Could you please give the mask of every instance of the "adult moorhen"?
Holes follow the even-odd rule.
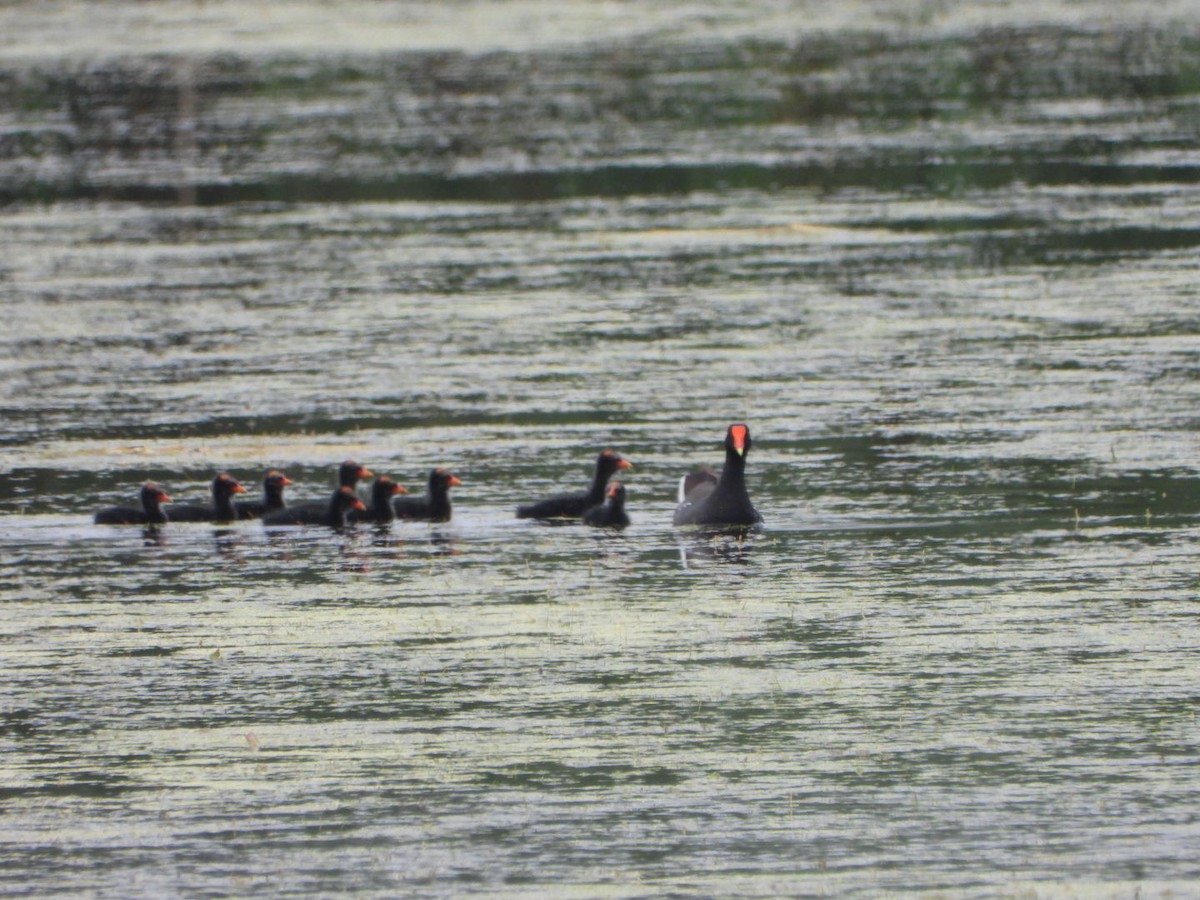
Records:
[[[679,525],[754,527],[762,523],[762,517],[751,503],[745,481],[745,463],[751,444],[749,428],[744,424],[734,424],[729,426],[725,440],[726,458],[725,465],[719,477],[710,469],[703,469],[685,476],[680,481],[679,495],[680,503],[674,512],[673,523]]]

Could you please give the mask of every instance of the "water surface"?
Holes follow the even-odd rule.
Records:
[[[380,12],[341,26],[307,5],[278,28],[223,5],[119,8],[93,29],[69,7],[9,6],[0,69],[0,273],[6,326],[0,337],[0,643],[0,884],[7,895],[689,895],[1189,896],[1199,877],[1196,631],[1198,343],[1197,24],[1170,4],[1134,17],[1118,4],[909,7],[903,3],[698,14],[687,6],[567,6],[561,16],[588,28],[557,37],[540,5],[463,5],[462,24],[417,4],[407,31]],[[421,490],[430,467],[445,464],[462,478],[451,523],[347,531],[172,525],[156,533],[91,525],[91,513],[157,479],[179,500],[201,500],[218,469],[256,486],[268,467],[287,470],[295,497],[321,497],[346,456]],[[669,527],[677,476],[699,462],[717,464],[730,421],[753,428],[749,480],[767,528],[744,540],[687,535]],[[585,483],[598,448],[627,454],[631,529],[614,534],[514,520],[516,503]],[[180,15],[196,17],[174,49],[164,43]]]

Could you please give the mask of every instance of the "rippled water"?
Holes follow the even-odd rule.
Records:
[[[6,324],[0,336],[0,890],[7,895],[285,895],[876,896],[1190,896],[1200,891],[1197,632],[1200,166],[1200,24],[1170,5],[1134,16],[1121,4],[838,5],[835,13],[764,4],[700,13],[686,6],[560,6],[565,38],[540,4],[464,5],[461,32],[440,7],[413,5],[407,30],[379,5],[351,5],[359,20],[298,3],[286,26],[219,4],[114,6],[90,30],[85,6],[9,5],[0,21],[0,283]],[[295,497],[321,497],[346,456],[419,490],[435,464],[460,475],[451,523],[334,532],[172,524],[158,533],[91,525],[91,514],[157,479],[179,500],[201,501],[217,469],[256,486],[268,467],[287,470]],[[699,538],[670,528],[676,478],[696,462],[719,464],[725,426],[744,419],[754,431],[748,481],[767,528],[745,540]],[[516,503],[584,484],[597,449],[625,453],[632,528],[617,534],[515,520]],[[130,34],[153,40],[180,33],[174,55],[139,52]]]

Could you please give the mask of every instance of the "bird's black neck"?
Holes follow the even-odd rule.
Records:
[[[719,479],[716,492],[724,496],[744,496],[749,501],[745,480],[746,457],[733,449],[727,449],[725,464]]]
[[[385,482],[382,486],[377,484],[372,492],[372,506],[370,511],[371,517],[374,521],[387,522],[395,520],[395,511],[392,504],[392,485]]]
[[[606,459],[602,458],[597,464],[593,481],[588,496],[594,506],[604,502],[607,483],[616,468]]]
[[[428,497],[431,517],[449,519],[451,512],[451,504],[449,494],[449,484],[440,479],[431,479],[428,488]]]
[[[350,508],[345,495],[339,490],[335,491],[330,501],[328,512],[329,524],[334,527],[341,527],[346,525],[348,512]]]
[[[264,487],[264,508],[267,512],[286,508],[286,504],[283,493],[283,487],[279,485],[269,484]]]
[[[214,485],[213,492],[214,508],[217,520],[232,520],[237,518],[232,493],[225,485]]]
[[[142,498],[143,510],[149,523],[157,523],[162,524],[168,521],[166,513],[162,510],[158,496],[150,493],[145,493]]]

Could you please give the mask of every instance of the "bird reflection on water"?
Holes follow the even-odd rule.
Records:
[[[709,564],[732,565],[748,565],[751,560],[751,551],[758,528],[740,528],[736,529],[702,529],[679,535],[679,548],[681,567],[686,570],[702,568]]]
[[[143,528],[143,544],[147,547],[164,547],[168,543],[166,529],[156,525],[151,525]]]

